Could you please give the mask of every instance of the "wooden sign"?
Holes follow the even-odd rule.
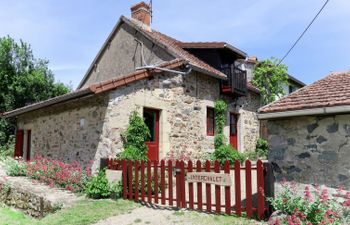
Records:
[[[232,182],[231,183],[231,178],[229,174],[225,174],[208,172],[188,172],[187,175],[187,182],[192,183],[196,182],[207,183],[223,186],[231,186]]]

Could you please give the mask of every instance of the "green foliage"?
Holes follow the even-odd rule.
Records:
[[[262,95],[262,103],[265,105],[277,99],[275,98],[284,94],[283,86],[288,84],[288,75],[287,71],[288,69],[286,65],[282,64],[278,64],[280,60],[275,58],[267,59],[259,62],[255,66],[253,72],[253,78],[252,82],[260,91]]]
[[[26,176],[26,164],[24,161],[20,160],[16,160],[12,158],[9,157],[4,160],[3,161],[5,169],[6,174],[9,176]]]
[[[219,100],[215,102],[215,109],[214,107],[215,115],[215,128],[216,134],[222,134],[226,121],[227,104],[222,100]]]
[[[8,141],[9,142],[4,145],[0,146],[0,161],[6,159],[8,157],[12,157],[14,153],[14,150],[15,140],[13,135],[11,135]]]
[[[215,150],[220,148],[220,147],[225,145],[227,141],[227,140],[224,134],[216,134],[214,138],[214,144]]]
[[[118,182],[114,182],[111,186],[110,189],[111,193],[111,197],[114,199],[118,199],[122,197],[123,190],[123,186],[121,182],[119,180]]]
[[[221,146],[225,145],[226,141],[227,141],[225,135],[224,137],[223,131],[226,121],[227,104],[222,100],[217,100],[215,103],[215,109],[214,107],[215,115],[215,132],[214,145],[215,149],[219,149]]]
[[[0,81],[0,112],[4,112],[53,97],[64,94],[70,91],[70,88],[61,83],[55,83],[53,73],[48,67],[48,61],[35,58],[31,49],[30,45],[22,41],[16,43],[11,37],[7,36],[7,37],[0,38]],[[0,118],[0,146],[5,145],[10,140],[10,135],[14,133],[15,127],[15,119],[4,119]]]
[[[312,192],[310,187],[306,186],[304,190],[304,195],[298,194],[296,186],[291,185],[287,183],[282,183],[282,189],[275,198],[268,198],[272,205],[275,210],[278,210],[286,216],[284,217],[275,219],[278,221],[270,221],[274,224],[302,224],[308,225],[331,224],[335,225],[346,224],[342,223],[342,219],[346,219],[343,210],[342,203],[338,202],[335,198],[329,196],[327,189],[322,190],[315,188]]]
[[[106,175],[105,170],[100,170],[102,171],[99,171],[98,175],[93,177],[87,185],[85,192],[86,193],[88,197],[95,199],[106,198],[110,197],[111,193],[110,186],[106,177]]]
[[[150,137],[150,133],[149,129],[145,123],[143,118],[139,115],[137,111],[133,111],[129,118],[129,125],[126,131],[122,135],[124,142],[124,150],[118,158],[122,159],[137,160],[147,160],[147,154],[148,148],[145,143]]]
[[[211,158],[211,160],[218,160],[222,166],[224,164],[226,160],[230,162],[230,164],[234,164],[235,160],[239,160],[241,163],[244,159],[240,153],[230,145],[225,145],[221,146],[212,153]]]
[[[255,161],[259,159],[259,157],[255,151],[246,151],[242,153],[240,153],[242,157],[242,161],[243,159],[242,163],[244,161],[246,160],[250,160]]]
[[[226,144],[227,140],[224,134],[223,135],[223,130],[226,122],[227,106],[227,105],[223,100],[219,100],[215,102],[215,109],[214,107],[215,115],[215,133],[214,144],[215,150],[213,154],[212,152],[211,159],[214,160],[218,160],[222,166],[227,159],[232,165],[236,159],[237,160],[242,161],[243,159],[241,154],[235,149],[230,145]]]
[[[256,147],[255,151],[258,157],[265,158],[267,158],[268,154],[269,146],[268,147],[268,142],[265,140],[261,138],[259,138],[256,143]]]
[[[132,160],[143,161],[147,161],[148,159],[146,154],[134,146],[130,145],[122,152],[118,155],[118,159]]]

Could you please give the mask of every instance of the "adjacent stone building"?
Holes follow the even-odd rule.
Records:
[[[350,114],[350,72],[343,73],[333,73],[325,78],[320,80],[260,109],[259,119],[263,122],[267,124],[267,134],[270,148],[269,159],[273,164],[276,176],[280,179],[284,177],[290,180],[295,180],[299,182],[310,184],[324,184],[335,187],[339,186],[350,187]]]
[[[68,161],[77,160],[85,164],[92,160],[94,161],[94,169],[98,167],[101,158],[113,157],[123,150],[121,134],[127,127],[129,114],[136,109],[144,118],[151,131],[152,137],[147,143],[149,150],[149,158],[158,160],[166,157],[169,152],[191,154],[191,158],[200,158],[203,154],[214,150],[214,115],[213,108],[216,100],[224,99],[229,107],[225,132],[228,142],[240,151],[254,150],[256,141],[259,135],[259,123],[256,112],[260,106],[260,93],[247,79],[245,71],[235,66],[236,61],[247,59],[246,53],[224,42],[181,42],[152,29],[150,25],[150,7],[142,2],[132,7],[132,19],[122,16],[96,56],[76,91],[71,93],[11,111],[2,114],[6,118],[13,117],[17,118],[16,146],[15,155],[30,159],[35,155],[60,159]]]

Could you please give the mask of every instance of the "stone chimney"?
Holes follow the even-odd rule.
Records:
[[[140,2],[131,7],[131,18],[139,21],[144,24],[148,26],[150,26],[151,20],[151,10],[149,5],[142,1],[143,2]]]

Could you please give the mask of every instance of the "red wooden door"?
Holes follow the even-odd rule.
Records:
[[[147,147],[148,145],[148,159],[151,160],[159,160],[159,121],[160,111],[155,109],[151,109],[145,108],[143,113],[144,119],[146,124],[150,130],[151,135],[150,139],[146,142]]]
[[[233,113],[230,113],[230,142],[231,146],[238,150],[238,148],[237,127],[238,115]]]
[[[26,160],[29,161],[30,161],[31,147],[31,130],[27,130],[27,141],[26,156]]]
[[[22,130],[17,130],[16,135],[16,139],[15,148],[14,157],[23,157],[23,145],[24,135],[24,131]]]

